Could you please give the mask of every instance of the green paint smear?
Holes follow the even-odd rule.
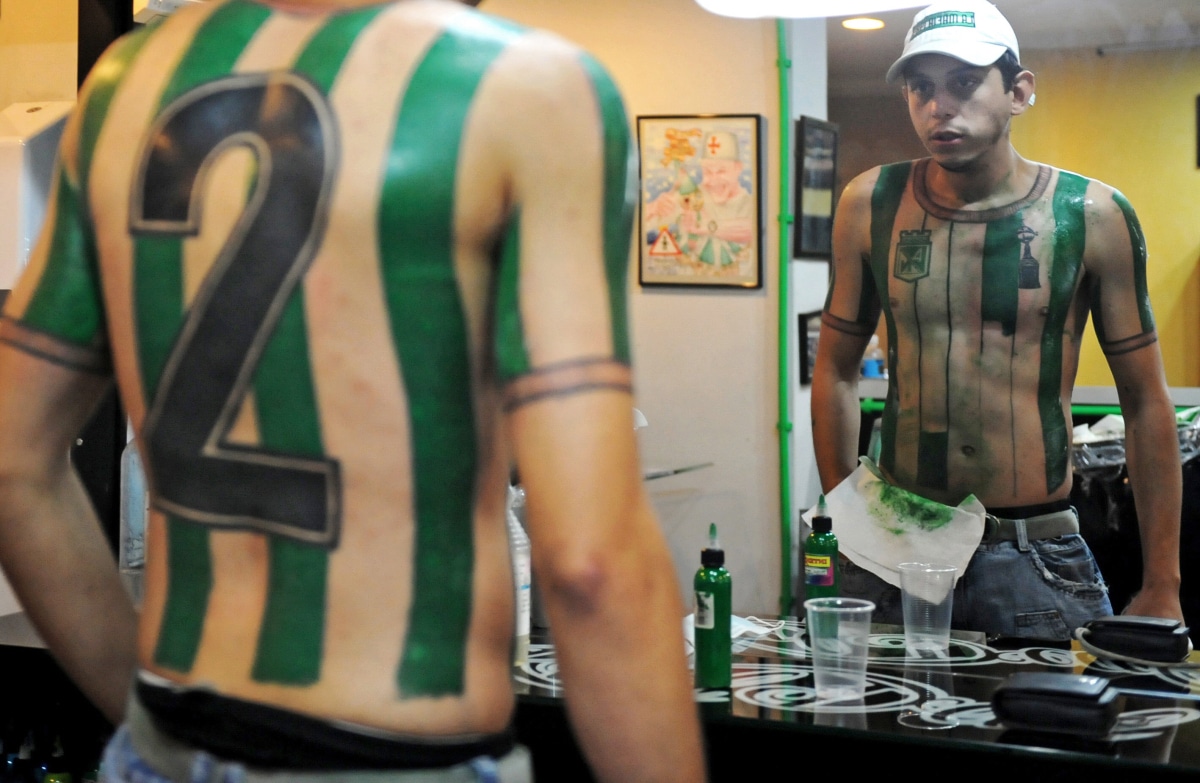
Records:
[[[924,532],[940,529],[952,521],[955,509],[927,499],[897,487],[885,484],[881,486],[877,500],[871,504],[870,511],[877,521],[887,530],[897,535],[902,535],[910,531],[912,524]]]

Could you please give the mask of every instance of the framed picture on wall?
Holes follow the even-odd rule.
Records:
[[[637,117],[641,183],[639,203],[639,282],[644,286],[680,286],[758,288],[762,287],[763,223],[762,161],[763,119],[760,115],[696,115],[688,116],[641,116]]]
[[[794,224],[793,257],[832,258],[832,236],[837,159],[838,125],[808,117],[802,117],[796,124],[797,162],[795,203],[797,213]]]
[[[797,342],[798,350],[798,364],[799,382],[801,386],[807,386],[811,384],[814,370],[821,325],[821,311],[797,314],[798,326]]]

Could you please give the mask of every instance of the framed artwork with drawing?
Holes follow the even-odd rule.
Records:
[[[639,282],[644,286],[666,285],[681,286],[756,288],[762,287],[763,218],[761,156],[763,123],[761,115],[696,115],[692,116],[638,116],[638,133],[641,181],[639,239]]]

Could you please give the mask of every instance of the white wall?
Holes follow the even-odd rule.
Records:
[[[799,385],[797,314],[815,312],[822,308],[828,287],[829,261],[795,258],[791,262],[790,276],[791,284],[789,330],[789,385],[793,426],[791,437],[791,534],[793,584],[797,584],[799,572],[798,547],[798,519],[801,512],[815,505],[821,489],[813,451],[810,407],[811,387]],[[795,137],[794,122],[802,116],[828,120],[826,22],[823,18],[788,22],[791,66],[790,98],[793,124],[792,171],[796,171],[794,163],[799,144]]]
[[[651,424],[640,433],[644,464],[652,469],[712,461],[712,468],[653,481],[647,484],[675,557],[681,591],[690,605],[691,581],[710,523],[717,523],[734,581],[734,611],[740,614],[777,612],[780,571],[779,469],[777,424],[778,179],[779,123],[776,28],[773,20],[731,20],[704,12],[691,0],[489,0],[482,10],[557,32],[590,50],[609,69],[624,94],[631,123],[638,114],[750,113],[765,116],[767,137],[763,152],[766,187],[763,288],[756,291],[641,288],[631,268],[630,301],[638,405]],[[819,25],[819,71],[806,64],[805,82],[820,87],[820,116],[824,116],[824,24]]]

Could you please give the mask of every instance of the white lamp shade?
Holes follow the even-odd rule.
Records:
[[[811,18],[876,13],[928,5],[933,0],[920,0],[916,2],[909,0],[696,0],[697,4],[706,10],[718,15],[741,18]]]

